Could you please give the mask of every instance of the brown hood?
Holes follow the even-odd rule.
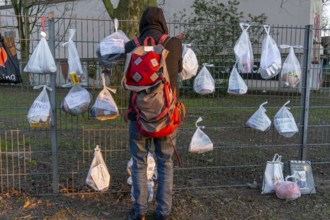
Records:
[[[168,34],[168,30],[165,18],[162,9],[155,7],[148,7],[143,13],[140,21],[139,32],[140,32],[140,36],[148,35],[152,33],[157,35]]]

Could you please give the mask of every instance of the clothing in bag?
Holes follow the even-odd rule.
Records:
[[[97,48],[96,53],[99,59],[100,65],[101,65],[107,68],[111,68],[114,65],[120,63],[124,63],[125,59],[125,45],[129,40],[125,33],[123,31],[119,30],[118,29],[119,24],[118,19],[114,19],[114,22],[115,32],[103,39],[100,43]]]
[[[165,61],[168,51],[162,46],[167,43],[168,37],[167,35],[163,35],[160,39],[157,45],[151,36],[146,37],[142,46],[137,38],[134,38],[134,40],[136,47],[132,52],[127,54],[127,57],[124,70],[124,76],[122,80],[122,84],[124,88],[133,92],[131,100],[132,108],[128,109],[124,117],[127,121],[127,114],[134,111],[137,113],[137,124],[139,133],[143,136],[153,138],[158,138],[167,136],[173,133],[183,121],[185,114],[185,110],[184,105],[177,100],[176,94],[176,90],[172,91]]]
[[[56,72],[56,66],[55,61],[47,43],[46,38],[46,33],[42,31],[41,31],[40,35],[41,37],[40,41],[35,49],[32,54],[27,64],[24,69],[24,72],[28,72],[41,74],[45,74],[52,73]]]
[[[297,183],[296,182],[288,181],[286,176],[285,181],[284,181],[276,185],[276,192],[275,190],[276,196],[280,199],[284,199],[290,201],[294,200],[300,197],[301,197],[301,192],[299,187]]]
[[[86,180],[86,183],[95,190],[98,191],[105,191],[109,188],[110,182],[110,175],[107,167],[103,159],[101,152],[101,150],[98,145],[97,145],[95,149],[94,150],[94,157],[91,164]]]
[[[254,62],[253,50],[252,49],[251,43],[248,32],[247,31],[251,25],[243,23],[239,23],[242,30],[242,32],[239,38],[236,42],[234,47],[234,51],[236,59],[237,64],[237,68],[240,73],[250,73],[252,70]]]
[[[246,123],[249,127],[253,128],[260,131],[265,131],[269,129],[271,125],[271,121],[267,115],[266,113],[266,109],[263,106],[269,102],[266,101],[260,105],[258,110],[250,117]]]
[[[99,94],[98,95],[94,104],[91,109],[91,112],[92,116],[99,120],[106,120],[118,118],[119,114],[118,108],[110,92],[116,93],[116,90],[110,88],[106,86],[104,74],[102,74],[102,78],[103,88]]]
[[[245,82],[241,76],[238,72],[235,66],[233,66],[233,68],[230,74],[228,85],[227,93],[228,92],[230,94],[234,94],[239,95],[246,94],[248,89],[248,88]]]
[[[51,91],[52,89],[49,87],[45,85],[40,85],[42,86],[35,86],[34,89],[38,89],[42,87],[43,89],[37,98],[35,99],[28,112],[27,117],[29,123],[31,128],[50,128],[51,125],[52,113],[51,107],[49,99],[47,92],[47,89]]]
[[[14,42],[10,39],[3,39],[0,33],[0,83],[12,83],[16,84],[18,83],[22,83],[21,73],[20,72],[19,63],[17,57],[16,50]]]
[[[196,125],[203,120],[201,119],[203,118],[199,117],[195,124],[196,128],[197,128],[195,132],[192,137],[189,147],[189,152],[194,153],[203,153],[208,152],[213,150],[213,144],[209,137],[200,129],[205,127]]]
[[[282,182],[284,181],[283,174],[283,164],[281,161],[281,157],[280,155],[276,153],[274,156],[272,161],[267,161],[266,167],[264,173],[262,189],[262,194],[272,193],[275,192],[277,184]]]
[[[182,63],[183,67],[182,72],[181,71],[178,75],[178,78],[181,80],[187,80],[191,78],[196,75],[197,72],[199,67],[198,61],[196,55],[192,49],[189,47],[192,45],[188,44],[183,44]]]
[[[301,77],[302,72],[300,64],[294,52],[294,48],[302,48],[302,46],[294,46],[284,45],[280,45],[280,47],[284,49],[289,48],[290,50],[288,55],[283,64],[283,66],[281,72],[281,80],[284,84],[286,86],[295,87],[299,84]]]
[[[277,75],[281,70],[281,55],[278,47],[276,43],[272,37],[270,35],[270,26],[266,25],[263,26],[266,32],[266,35],[262,43],[262,49],[261,53],[260,66],[259,70],[260,74],[263,79],[269,79]]]
[[[293,136],[294,135],[299,131],[294,118],[292,114],[289,110],[290,108],[285,106],[291,101],[289,101],[285,103],[276,114],[274,117],[274,125],[279,134],[283,136],[288,138]]]
[[[79,75],[82,75],[83,73],[82,65],[81,64],[79,55],[76,47],[74,42],[72,40],[76,32],[76,29],[70,29],[68,30],[69,34],[69,38],[68,41],[62,44],[63,47],[67,46],[68,48],[68,60],[69,74],[75,73]]]
[[[314,180],[312,170],[311,163],[310,161],[302,160],[291,160],[285,163],[285,167],[286,173],[291,176],[288,177],[290,181],[293,181],[297,183],[300,189],[302,195],[303,194],[309,194],[316,193]]]
[[[91,103],[92,97],[91,93],[86,90],[86,89],[79,85],[73,85],[69,92],[68,93],[65,97],[61,104],[61,108],[66,112],[72,115],[78,115],[83,113],[87,111]]]
[[[215,90],[215,82],[212,76],[206,66],[208,66],[210,67],[214,65],[207,64],[203,64],[203,66],[196,77],[195,76],[193,88],[196,93],[203,95],[210,94],[214,92]]]

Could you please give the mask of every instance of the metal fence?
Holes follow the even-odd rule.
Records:
[[[255,181],[261,185],[264,168],[267,160],[271,160],[275,152],[281,154],[283,161],[298,159],[306,159],[312,162],[315,181],[317,185],[327,183],[330,179],[329,175],[330,151],[330,98],[329,85],[321,82],[325,77],[321,64],[311,64],[313,48],[319,56],[322,51],[313,47],[312,37],[315,30],[310,26],[299,27],[285,26],[273,26],[271,34],[278,44],[302,45],[303,49],[297,50],[296,54],[301,64],[303,75],[299,88],[283,87],[278,77],[270,80],[262,80],[257,70],[261,51],[261,43],[264,35],[262,26],[257,26],[249,32],[255,56],[256,65],[253,72],[242,75],[249,88],[248,93],[244,95],[227,95],[227,82],[234,60],[233,47],[237,38],[227,39],[227,44],[224,48],[212,43],[205,45],[193,44],[192,48],[196,51],[200,64],[205,62],[216,63],[209,69],[216,82],[216,91],[211,95],[198,95],[192,90],[193,79],[180,83],[180,98],[187,108],[187,117],[178,132],[177,149],[183,161],[183,168],[175,167],[174,189],[244,186]],[[0,85],[0,192],[4,193],[12,187],[36,195],[41,195],[61,193],[81,193],[94,192],[86,185],[85,180],[93,157],[94,147],[99,145],[111,176],[111,184],[109,192],[128,191],[126,166],[130,157],[128,145],[128,134],[127,125],[121,117],[113,120],[99,121],[91,116],[90,111],[78,116],[72,116],[62,111],[59,106],[69,89],[62,86],[68,83],[66,60],[68,52],[60,45],[66,40],[65,35],[67,27],[76,29],[77,33],[74,39],[83,65],[84,73],[84,83],[95,99],[101,89],[100,70],[95,52],[99,41],[114,31],[112,21],[106,20],[67,18],[49,18],[47,22],[46,31],[48,35],[48,43],[56,59],[57,73],[43,76],[23,73],[30,81],[31,85]],[[300,132],[291,138],[280,136],[273,126],[266,132],[259,132],[246,126],[246,121],[257,109],[262,102],[269,101],[266,106],[268,116],[272,119],[281,106],[290,99],[290,110],[294,116]],[[49,83],[54,89],[49,93],[54,117],[51,129],[30,129],[27,119],[27,113],[33,101],[41,91],[33,89],[33,85]],[[193,154],[188,151],[191,138],[196,129],[195,122],[199,117],[203,118],[201,125],[205,126],[204,132],[210,137],[214,145],[214,151],[202,154]],[[118,89],[114,97],[121,114],[127,109],[128,93],[121,88],[122,66],[117,66],[107,81],[108,86]],[[211,28],[221,30],[226,27],[215,24],[193,24],[169,23],[169,29],[172,36],[195,28],[200,30]],[[39,41],[40,26],[37,26],[36,32],[31,38],[31,53]],[[2,25],[2,32],[15,31],[11,25]],[[7,17],[8,24],[15,24],[15,17]],[[137,25],[133,22],[120,21],[120,24]],[[288,52],[282,49],[283,62]],[[238,32],[239,27],[230,27]],[[14,39],[18,44],[18,33]],[[21,68],[26,65],[22,61]]]

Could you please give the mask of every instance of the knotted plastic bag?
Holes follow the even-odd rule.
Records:
[[[280,47],[286,49],[284,48],[289,48],[290,50],[288,55],[283,64],[283,66],[281,72],[281,80],[284,84],[285,86],[296,87],[300,81],[301,79],[301,74],[302,72],[300,64],[294,52],[294,48],[302,48],[302,46],[297,46],[281,45]]]
[[[98,145],[97,145],[95,149],[94,150],[94,157],[92,162],[86,179],[86,183],[95,190],[100,191],[104,191],[108,189],[110,184],[110,175],[101,153],[101,150]]]
[[[49,128],[51,125],[52,114],[51,107],[49,99],[47,92],[47,89],[51,91],[52,89],[49,87],[45,85],[40,85],[42,86],[35,86],[34,89],[38,89],[42,87],[43,89],[36,99],[35,99],[28,112],[27,117],[29,123],[31,128]]]
[[[76,32],[76,30],[74,29],[68,29],[69,37],[68,41],[62,44],[63,47],[67,46],[68,48],[68,61],[69,73],[75,73],[79,75],[82,75],[83,73],[82,65],[81,64],[79,55],[74,42],[72,40]]]
[[[61,104],[61,108],[66,112],[72,115],[78,115],[83,113],[87,111],[91,103],[92,97],[91,93],[89,92],[84,88],[78,84],[79,85],[73,85],[73,86],[65,97]]]
[[[262,189],[262,194],[272,193],[275,192],[277,183],[278,184],[284,181],[283,172],[283,164],[281,161],[281,157],[280,155],[276,153],[273,157],[272,161],[267,161],[266,166],[264,173]]]
[[[179,73],[178,76],[180,80],[187,80],[191,78],[196,75],[199,66],[198,61],[196,55],[192,49],[189,47],[192,45],[188,44],[183,44],[182,62],[183,68],[182,72]]]
[[[254,58],[251,43],[248,32],[247,31],[251,25],[243,23],[239,23],[242,30],[242,32],[239,38],[236,42],[234,47],[234,51],[236,59],[237,64],[237,68],[240,73],[250,73],[252,70],[254,62]]]
[[[41,31],[40,35],[41,37],[40,41],[35,49],[32,54],[27,64],[24,69],[24,72],[28,72],[42,74],[46,74],[56,72],[56,68],[55,61],[47,43],[46,38],[46,33],[42,31]]]
[[[203,118],[199,117],[195,124],[197,129],[196,130],[192,137],[189,147],[189,152],[194,153],[203,153],[214,150],[213,149],[213,144],[209,137],[200,129],[205,127],[196,125],[203,120],[201,119]]]
[[[243,79],[238,72],[235,66],[233,66],[233,68],[230,74],[228,85],[228,87],[227,92],[231,94],[235,94],[239,95],[246,94],[248,89],[248,88],[246,84]]]
[[[266,109],[263,106],[269,102],[266,101],[260,105],[258,110],[250,117],[246,123],[249,127],[256,129],[256,130],[265,131],[269,129],[271,125],[271,121],[267,115],[266,113]]]
[[[286,105],[291,102],[289,101],[285,103],[276,114],[274,118],[274,125],[279,134],[285,137],[291,137],[297,133],[298,132],[298,128],[296,124],[295,120],[292,114],[286,106]]]
[[[204,64],[203,63],[203,67],[195,78],[193,87],[195,92],[202,95],[209,94],[213,93],[215,90],[215,82],[212,76],[206,66],[212,66],[214,65]]]
[[[287,178],[286,176],[285,181],[284,181],[276,185],[276,196],[280,199],[284,199],[290,201],[294,200],[300,197],[301,197],[301,193],[300,188],[296,182],[287,181],[288,176]]]
[[[106,86],[105,81],[104,74],[102,74],[103,89],[101,91],[98,95],[94,104],[91,110],[92,116],[96,117],[96,119],[101,120],[106,120],[118,118],[119,114],[118,108],[110,92],[110,91],[114,93],[117,91]]]
[[[100,43],[98,47],[96,52],[99,59],[100,64],[108,68],[110,68],[115,64],[120,63],[125,61],[125,43],[129,41],[128,37],[126,35],[123,31],[119,30],[118,29],[119,24],[118,19],[114,19],[114,22],[115,32],[103,39]]]
[[[262,47],[260,65],[259,71],[262,78],[265,79],[269,79],[275,76],[280,73],[281,69],[281,55],[278,47],[276,43],[272,37],[270,35],[270,26],[266,25],[263,26],[266,32],[266,35],[264,39],[263,38]]]

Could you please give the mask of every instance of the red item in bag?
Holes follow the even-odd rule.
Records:
[[[287,181],[283,181],[283,182],[277,184],[276,187],[276,196],[280,199],[284,199],[292,201],[300,197],[301,197],[301,193],[300,188],[297,184],[296,182]]]

